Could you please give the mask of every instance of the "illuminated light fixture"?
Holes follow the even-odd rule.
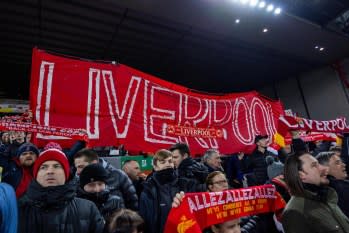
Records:
[[[250,1],[248,0],[240,0],[240,3],[245,4],[246,4]]]
[[[274,9],[274,5],[273,4],[269,4],[267,8],[265,9],[269,12],[270,12]]]
[[[323,51],[325,49],[322,47],[318,49],[321,51]]]
[[[259,2],[259,0],[250,0],[250,6],[253,7],[257,6]]]
[[[279,15],[282,11],[283,10],[279,7],[275,9],[274,13],[275,15]]]
[[[319,46],[315,46],[315,49],[319,49]]]
[[[236,19],[235,22],[237,24],[241,23],[240,22],[240,19]]]
[[[266,6],[266,2],[262,1],[263,2],[260,2],[258,6],[260,7],[258,8],[264,8]]]
[[[263,29],[263,33],[265,33],[269,31],[267,30],[269,29],[265,28]]]

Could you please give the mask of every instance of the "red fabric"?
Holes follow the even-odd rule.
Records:
[[[274,185],[265,185],[261,186],[258,186],[212,193],[186,193],[181,205],[177,208],[172,208],[169,214],[165,227],[165,233],[201,233],[203,229],[212,225],[221,223],[238,218],[246,216],[269,212],[277,212],[284,208],[285,202],[276,191]]]
[[[30,183],[33,179],[32,173],[30,168],[25,168],[21,166],[22,172],[22,177],[20,182],[17,188],[16,189],[16,197],[19,198],[23,195],[24,195],[27,190]],[[18,160],[17,163],[18,164],[19,164]]]
[[[64,127],[86,129],[89,136],[89,146],[117,146],[123,144],[128,151],[139,152],[154,152],[161,148],[168,148],[173,144],[180,141],[188,143],[193,154],[203,154],[209,147],[218,149],[223,153],[230,153],[242,151],[249,152],[254,149],[254,137],[258,134],[267,134],[271,137],[276,132],[278,116],[283,112],[282,104],[278,101],[273,101],[264,97],[253,91],[242,93],[218,95],[204,94],[157,78],[121,64],[117,65],[85,61],[52,55],[41,50],[33,49],[30,93],[30,107],[33,113],[34,122],[40,125],[52,125]],[[38,146],[43,146],[54,139],[38,135]],[[60,145],[65,148],[65,140],[59,140]]]
[[[38,159],[36,160],[34,164],[33,171],[34,178],[36,178],[39,169],[42,164],[47,161],[52,160],[59,162],[63,167],[65,174],[66,181],[69,177],[70,173],[70,168],[68,160],[63,152],[57,149],[49,149],[47,150],[46,150],[40,154]]]
[[[338,133],[349,132],[349,127],[346,122],[346,119],[343,117],[332,120],[324,121],[312,120],[304,118],[297,117],[291,116],[280,116],[278,123],[278,132],[282,135],[286,135],[287,131],[294,130],[298,130],[318,132],[327,132]]]
[[[81,140],[88,141],[87,135],[85,131],[81,129],[66,128],[62,127],[48,126],[39,125],[25,122],[17,122],[5,120],[0,120],[0,131],[19,131],[36,133],[66,137],[70,138],[74,140]]]
[[[329,141],[336,142],[336,135],[319,134],[315,133],[317,134],[301,135],[300,137],[304,142],[317,141]],[[291,144],[292,142],[292,137],[286,137],[285,139],[285,143],[287,144]]]

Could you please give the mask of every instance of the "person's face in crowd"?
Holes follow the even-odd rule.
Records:
[[[32,134],[31,133],[27,133],[26,138],[26,142],[31,142]]]
[[[331,157],[329,161],[329,174],[337,179],[343,180],[347,178],[346,166],[342,161],[340,157],[336,155],[335,155]]]
[[[329,173],[329,168],[330,167],[326,166],[319,164],[320,172],[321,172],[320,176],[321,182],[320,180],[321,185],[328,185],[329,183],[329,181],[327,177]]]
[[[94,181],[96,182],[91,182],[85,185],[84,187],[84,191],[88,192],[89,193],[98,193],[104,191],[106,188],[105,182],[101,181]]]
[[[17,132],[16,139],[16,140],[18,143],[22,143],[25,142],[25,133],[23,132]]]
[[[303,183],[313,184],[319,186],[320,186],[321,182],[321,174],[323,171],[323,167],[324,166],[320,167],[318,161],[312,155],[308,154],[303,155],[298,158],[302,161],[302,169],[303,170],[299,171],[299,176]]]
[[[10,133],[10,140],[13,142],[16,138],[16,132],[12,131]]]
[[[2,141],[3,143],[7,143],[11,140],[10,139],[9,133],[4,133],[2,136]]]
[[[125,173],[129,176],[131,180],[137,180],[139,178],[139,174],[141,173],[140,167],[138,162],[134,161],[131,161],[127,163],[124,167],[124,169]]]
[[[215,153],[208,159],[207,159],[206,163],[214,169],[220,169],[221,167],[221,161],[222,163],[220,156],[220,154],[219,153]]]
[[[212,180],[212,184],[208,185],[208,188],[210,192],[217,192],[227,190],[229,188],[227,179],[225,175],[223,174],[219,174],[215,176],[214,176]]]
[[[263,138],[261,139],[256,143],[258,147],[267,148],[269,143],[269,142],[268,138]]]
[[[181,151],[177,149],[172,152],[173,156],[173,159],[174,165],[177,169],[178,167],[183,160],[189,156],[186,154],[183,155],[179,152]]]
[[[21,166],[29,167],[32,166],[37,158],[37,156],[34,152],[30,151],[25,151],[27,152],[23,152],[19,157],[19,161]]]
[[[156,164],[154,164],[154,169],[155,171],[159,171],[164,170],[170,168],[174,168],[174,164],[173,159],[172,157],[168,157],[168,158],[162,160],[158,160]]]
[[[38,171],[37,177],[36,179],[39,184],[44,187],[64,185],[66,180],[64,170],[62,166],[59,162],[53,160],[49,160],[49,161],[44,162],[40,167]]]
[[[83,157],[77,158],[74,160],[74,165],[77,170],[76,172],[78,176],[79,174],[80,176],[81,171],[87,166],[90,164],[95,163],[99,163],[97,162],[99,161],[95,160],[90,163],[87,160],[85,156],[81,156]]]
[[[215,233],[241,233],[240,224],[240,219],[236,219],[228,221],[227,221],[223,223],[219,224],[219,227],[213,226],[212,225],[211,230]]]

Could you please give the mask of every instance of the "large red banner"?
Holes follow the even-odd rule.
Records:
[[[69,128],[81,128],[87,130],[90,146],[103,146],[124,144],[127,150],[133,152],[153,152],[161,148],[167,148],[178,142],[184,142],[188,143],[193,154],[201,154],[209,148],[215,148],[224,153],[231,153],[241,151],[251,151],[254,147],[253,142],[256,134],[267,134],[271,136],[276,132],[278,119],[283,110],[281,103],[266,98],[253,91],[244,93],[219,95],[202,94],[184,87],[157,78],[121,64],[106,64],[57,56],[38,49],[33,49],[30,94],[30,106],[33,113],[34,123],[46,126],[52,125]],[[39,144],[49,137],[38,134]],[[65,138],[53,136],[49,140]],[[224,85],[222,82],[216,85]]]

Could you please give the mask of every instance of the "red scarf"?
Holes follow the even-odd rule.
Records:
[[[62,127],[50,126],[39,125],[31,123],[23,122],[15,122],[3,120],[0,120],[0,130],[3,131],[19,131],[37,133],[48,135],[62,136],[71,138],[75,140],[83,140],[87,142],[88,140],[88,136],[85,130],[81,129],[66,128]]]
[[[212,225],[221,223],[238,218],[246,216],[269,212],[274,212],[284,208],[285,202],[276,191],[274,186],[269,184],[270,185],[265,185],[233,190],[228,190],[221,192],[187,193],[184,198],[181,204],[178,208],[172,208],[168,217],[165,228],[165,233],[201,233],[202,230]]]
[[[30,183],[33,179],[32,172],[31,168],[21,166],[22,171],[22,175],[21,180],[17,188],[16,189],[16,197],[19,198],[23,195],[24,195],[27,190]],[[18,159],[16,160],[16,162],[20,167]]]

